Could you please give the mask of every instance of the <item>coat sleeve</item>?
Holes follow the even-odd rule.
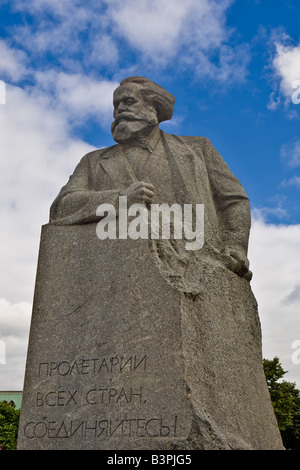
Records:
[[[50,224],[59,225],[68,225],[81,224],[98,221],[100,217],[96,215],[96,210],[99,205],[103,203],[107,203],[115,206],[118,196],[118,190],[98,191],[94,190],[91,186],[91,175],[90,160],[93,154],[87,154],[81,160],[70,177],[68,182],[61,190],[51,206],[50,211]]]
[[[218,215],[220,225],[222,229],[223,241],[225,249],[238,251],[247,257],[249,235],[251,223],[251,217],[249,200],[243,187],[239,181],[232,173],[223,159],[208,139],[204,139],[204,156],[214,200]]]

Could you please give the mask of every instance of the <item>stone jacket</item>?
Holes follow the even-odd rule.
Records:
[[[233,248],[247,257],[248,242],[250,226],[250,205],[246,194],[242,186],[219,154],[208,139],[203,137],[179,136],[171,135],[160,131],[162,144],[170,171],[171,182],[177,203],[184,204],[204,204],[205,221],[204,226],[205,245],[210,247],[214,252],[223,253]],[[119,194],[133,182],[133,177],[122,155],[122,146],[116,145],[111,147],[90,152],[82,158],[68,182],[61,190],[50,209],[50,223],[58,225],[70,225],[94,222],[100,219],[96,215],[96,210],[99,205],[104,203],[117,204]],[[154,186],[156,181],[150,181]],[[155,201],[161,203],[168,201]]]

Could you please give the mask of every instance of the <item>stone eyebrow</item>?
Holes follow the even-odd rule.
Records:
[[[127,99],[131,99],[136,100],[136,96],[132,93],[127,92],[123,92],[125,93],[123,94],[118,98],[115,98],[113,101],[113,105],[114,105],[125,99],[125,100]]]

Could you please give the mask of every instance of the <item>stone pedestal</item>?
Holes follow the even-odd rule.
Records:
[[[165,261],[155,253],[149,240],[99,240],[96,235],[96,224],[78,226],[43,226],[42,233],[18,441],[18,449],[78,449],[139,450],[283,448],[263,375],[260,351],[260,329],[255,302],[249,284],[224,268],[218,267],[209,271],[203,280],[201,292],[192,296],[176,286],[164,273],[159,264]]]
[[[161,449],[181,445],[190,431],[192,415],[185,386],[181,328],[181,294],[170,287],[161,277],[154,264],[147,240],[99,240],[96,235],[95,224],[80,226],[58,227],[43,226],[27,364],[18,447],[24,449]]]

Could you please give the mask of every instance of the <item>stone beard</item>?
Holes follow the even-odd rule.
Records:
[[[113,137],[116,142],[120,144],[124,144],[132,142],[138,142],[142,138],[148,137],[153,130],[158,124],[157,116],[155,110],[149,107],[148,110],[137,116],[133,113],[127,113],[125,112],[117,116],[111,127]]]

